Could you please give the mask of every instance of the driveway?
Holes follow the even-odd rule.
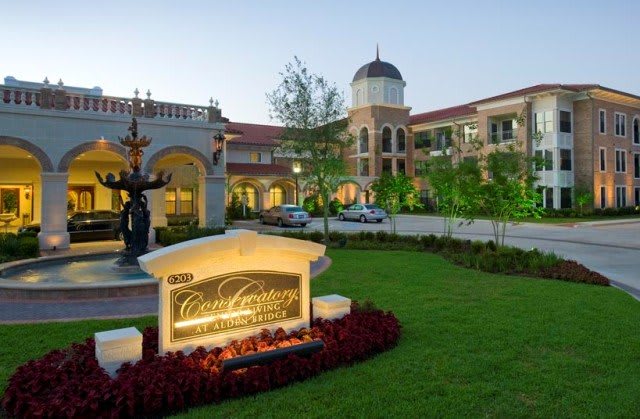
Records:
[[[611,221],[553,225],[527,223],[509,224],[506,233],[505,244],[527,249],[534,247],[546,251],[552,251],[565,258],[576,260],[591,269],[601,273],[611,279],[614,285],[624,289],[635,297],[640,300],[640,220],[617,220]],[[402,234],[443,234],[443,217],[432,216],[398,215],[397,220],[397,233]],[[479,220],[468,226],[464,225],[454,227],[454,236],[465,239],[486,241],[493,238],[491,223],[485,220]],[[381,224],[375,223],[341,222],[336,219],[329,219],[330,230],[348,232],[390,230],[390,223],[387,219]],[[322,219],[316,218],[306,229],[323,230]],[[253,222],[247,222],[242,228],[251,228]]]

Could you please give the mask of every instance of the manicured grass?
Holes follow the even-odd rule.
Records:
[[[360,300],[370,298],[381,308],[394,311],[404,328],[398,347],[363,363],[325,373],[308,381],[268,393],[190,410],[184,414],[189,417],[310,416],[314,417],[485,416],[639,416],[640,409],[640,302],[614,288],[488,274],[455,267],[437,255],[411,252],[387,252],[331,250],[327,253],[334,260],[331,269],[312,281],[312,294],[317,295],[336,293]],[[153,317],[131,320],[90,321],[39,325],[0,326],[3,349],[0,353],[0,379],[3,384],[16,366],[48,351],[85,338],[96,331],[133,325],[140,328],[155,322]]]

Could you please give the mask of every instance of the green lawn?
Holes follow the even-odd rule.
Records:
[[[315,417],[484,416],[640,416],[640,302],[614,288],[488,274],[455,267],[438,256],[424,253],[329,250],[334,263],[329,270],[312,281],[312,294],[317,295],[337,293],[359,300],[371,298],[379,307],[394,311],[404,327],[398,347],[361,364],[324,373],[310,380],[268,393],[190,410],[187,417],[307,416]],[[3,349],[0,353],[0,379],[3,384],[16,366],[49,350],[82,339],[96,331],[132,325],[140,327],[154,323],[154,317],[120,321],[95,321],[34,325],[0,326]]]

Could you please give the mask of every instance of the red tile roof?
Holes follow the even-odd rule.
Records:
[[[410,116],[410,123],[411,125],[441,120],[475,114],[476,112],[476,108],[468,105],[460,105],[456,106],[437,110],[418,114]]]
[[[601,87],[596,84],[540,84],[538,85],[532,86],[506,93],[472,102],[469,104],[471,105],[522,96],[532,94],[541,93],[547,91],[562,89],[577,92],[599,88]]]
[[[254,175],[268,175],[291,176],[291,168],[274,164],[246,163],[234,163],[228,162],[226,166],[227,173],[231,174]]]
[[[234,122],[230,122],[226,124],[225,131],[230,134],[238,134],[241,136],[228,140],[233,144],[261,145],[264,146],[273,146],[277,145],[276,139],[282,134],[283,128],[281,127],[269,125],[242,123]]]

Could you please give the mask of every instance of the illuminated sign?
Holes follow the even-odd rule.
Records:
[[[177,342],[183,340],[261,326],[279,323],[286,320],[300,319],[302,315],[301,298],[301,274],[264,271],[241,271],[204,279],[196,283],[176,288],[171,291],[171,317],[172,321],[171,342]]]

